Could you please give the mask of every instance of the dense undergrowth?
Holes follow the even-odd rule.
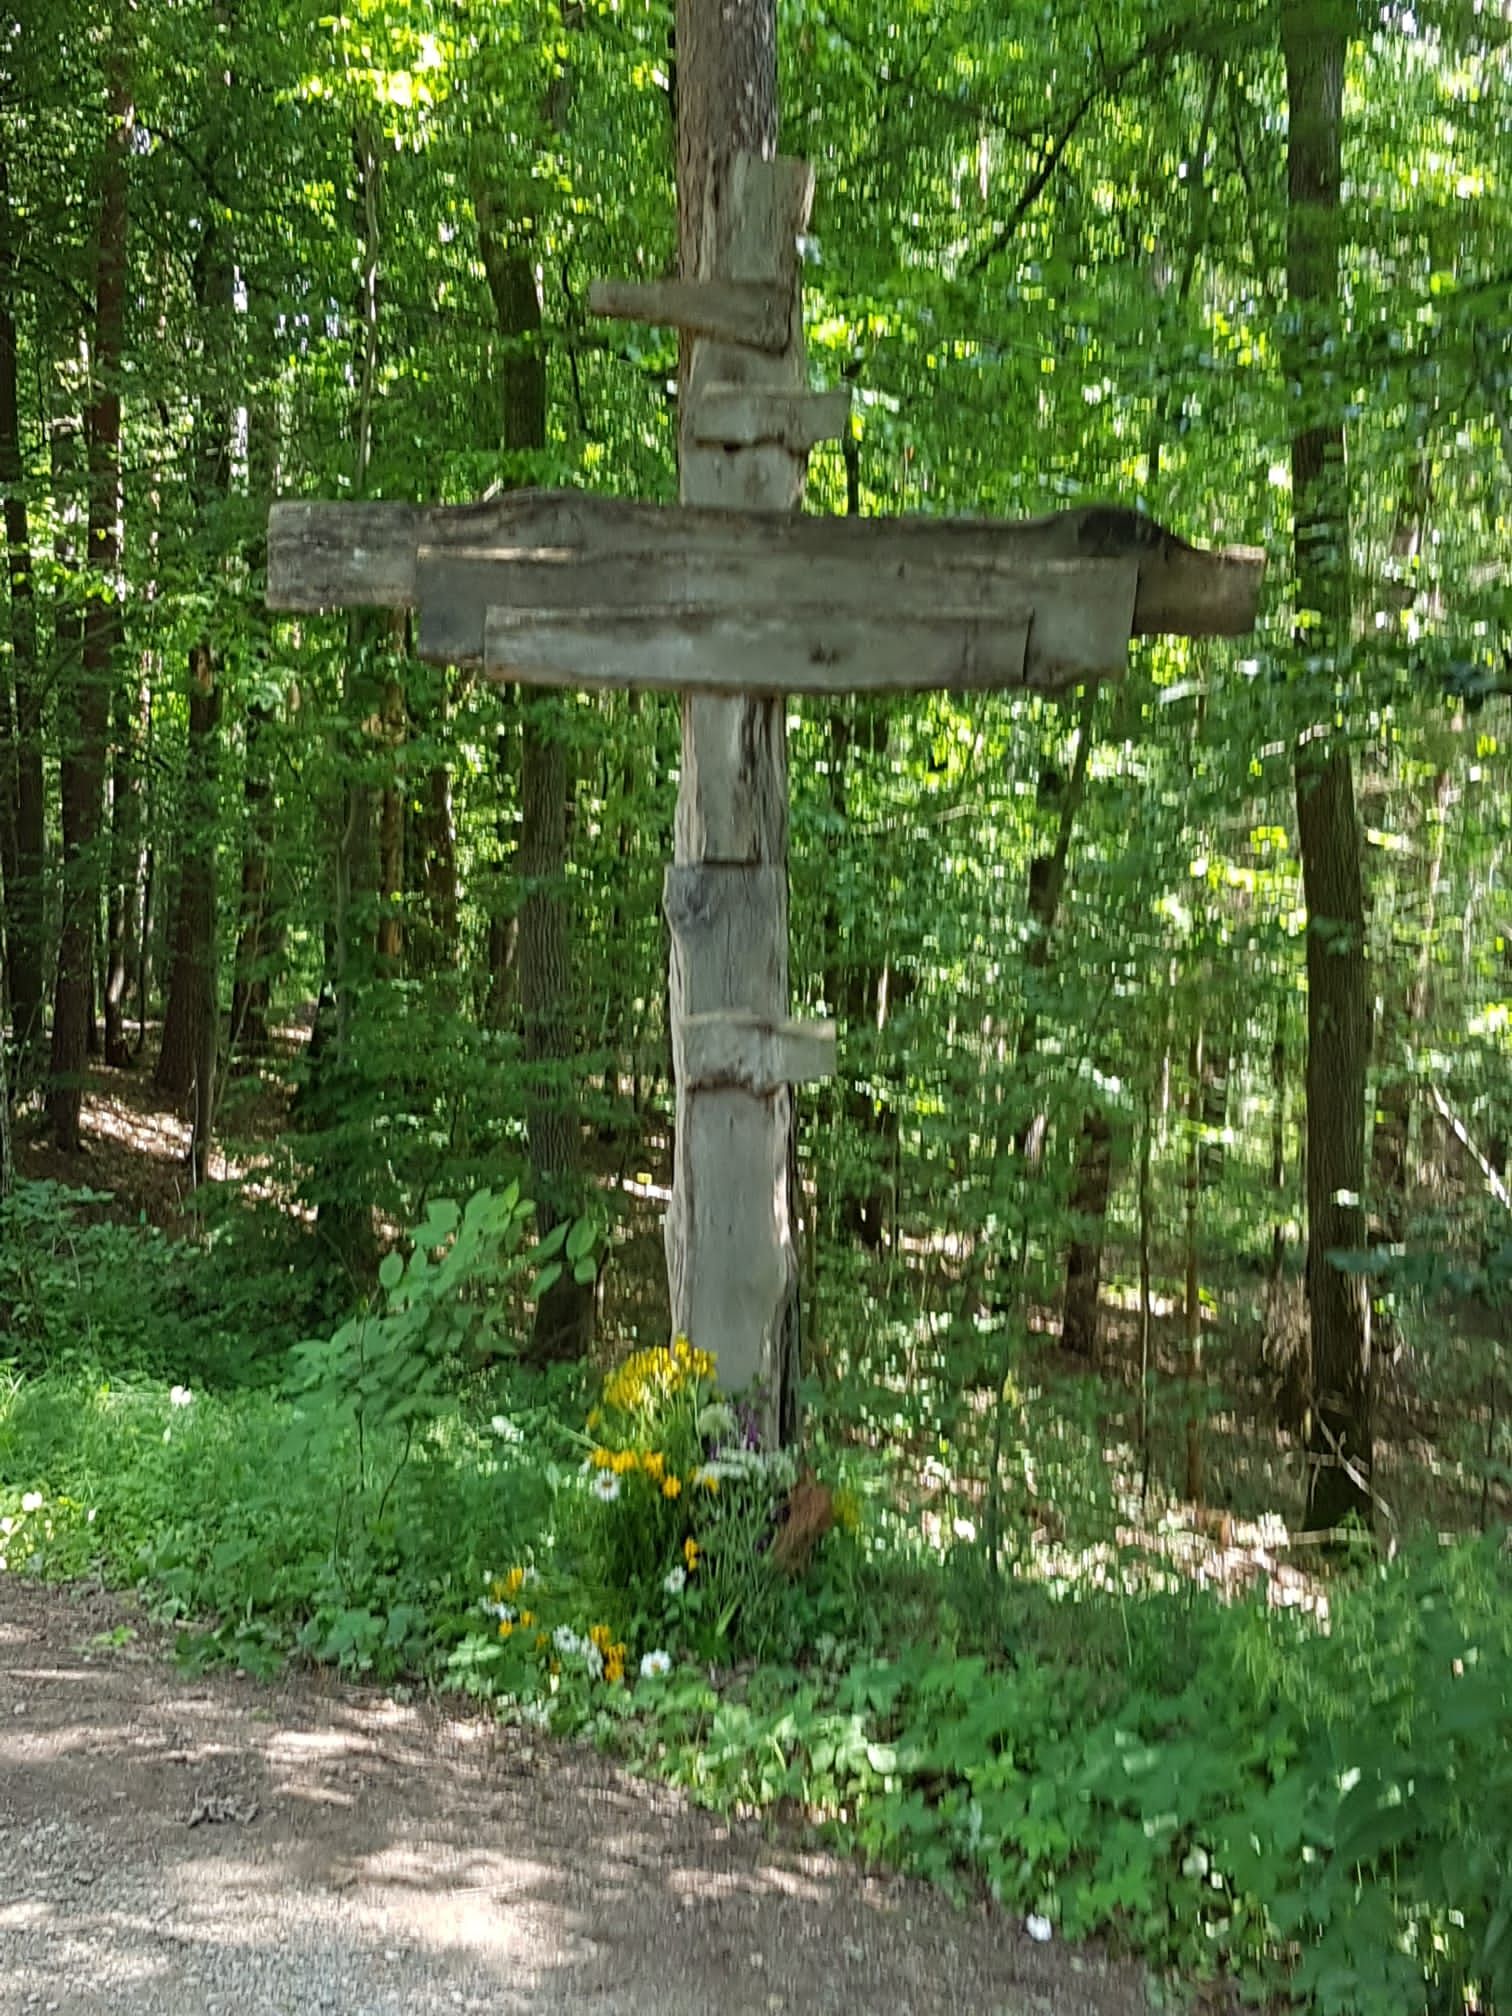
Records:
[[[1067,1483],[1056,1547],[1010,1532],[996,1567],[968,1521],[921,1522],[905,1465],[835,1430],[817,1394],[803,1461],[762,1456],[695,1347],[633,1353],[600,1385],[577,1373],[527,1376],[496,1350],[488,1272],[524,1265],[518,1197],[433,1208],[407,1266],[391,1265],[375,1307],[300,1350],[245,1349],[216,1326],[200,1253],[73,1221],[25,1188],[6,1219],[0,1285],[9,1367],[0,1396],[0,1555],[6,1572],[134,1585],[191,1661],[229,1660],[258,1673],[300,1655],[378,1679],[460,1686],[509,1713],[599,1741],[713,1804],[800,1814],[842,1844],[1049,1921],[1059,1936],[1105,1935],[1188,1979],[1224,1972],[1249,1993],[1363,2015],[1512,2007],[1512,1585],[1503,1536],[1408,1544],[1389,1562],[1363,1552],[1312,1607],[1273,1608],[1261,1592],[1224,1601],[1142,1546],[1091,1546],[1091,1508],[1109,1489],[1098,1438],[1065,1414],[1024,1407],[1014,1428],[1063,1480],[1078,1447],[1083,1501]]]

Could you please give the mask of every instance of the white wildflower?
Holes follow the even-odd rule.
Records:
[[[513,1443],[523,1439],[522,1432],[516,1423],[501,1414],[495,1414],[490,1421],[491,1432],[500,1439]]]
[[[699,1412],[696,1423],[698,1432],[705,1440],[716,1441],[723,1437],[736,1435],[737,1429],[736,1419],[732,1408],[724,1402],[713,1402]]]
[[[1049,1918],[1036,1914],[1032,1914],[1025,1919],[1025,1930],[1030,1938],[1039,1943],[1049,1942],[1053,1935],[1053,1928]]]
[[[620,1479],[610,1472],[602,1471],[595,1476],[592,1486],[593,1495],[602,1502],[611,1503],[619,1498],[621,1491]]]
[[[188,1407],[192,1402],[193,1395],[190,1389],[181,1385],[175,1385],[171,1388],[169,1397],[171,1405],[176,1408]]]
[[[583,1647],[585,1666],[591,1678],[597,1680],[602,1677],[604,1664],[602,1654],[599,1647],[590,1642]]]
[[[658,1649],[646,1653],[642,1658],[640,1664],[640,1674],[643,1680],[663,1677],[670,1672],[672,1663],[670,1655],[666,1650]]]
[[[667,1595],[675,1597],[682,1594],[686,1587],[687,1577],[686,1570],[681,1564],[671,1570],[665,1578],[663,1586]]]
[[[576,1657],[586,1649],[587,1642],[568,1626],[562,1625],[557,1627],[553,1633],[553,1645],[559,1656],[566,1658]]]
[[[485,1602],[483,1606],[484,1612],[498,1621],[512,1623],[516,1621],[516,1611],[506,1603],[500,1602]]]
[[[1209,1855],[1201,1846],[1194,1846],[1188,1853],[1182,1864],[1182,1874],[1190,1879],[1200,1879],[1207,1876],[1210,1866]]]
[[[21,1509],[23,1513],[30,1513],[40,1510],[44,1502],[43,1493],[36,1491],[31,1491],[24,1494],[21,1500]]]

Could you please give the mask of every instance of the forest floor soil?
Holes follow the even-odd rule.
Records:
[[[166,1637],[121,1599],[90,1586],[52,1587],[0,1576],[0,2011],[5,2016],[219,2016],[451,2016],[451,2012],[597,2011],[599,2016],[944,2016],[1135,2016],[1147,2006],[1139,1971],[1057,1942],[1036,1945],[1019,1921],[985,1907],[959,1911],[932,1889],[769,1839],[756,1826],[722,1821],[586,1752],[426,1701],[407,1701],[298,1672],[269,1685],[228,1673],[188,1677],[169,1662]]]

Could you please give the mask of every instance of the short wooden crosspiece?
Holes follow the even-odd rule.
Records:
[[[696,277],[645,285],[600,283],[589,298],[597,312],[677,327],[694,337],[683,395],[682,505],[662,508],[572,492],[517,491],[474,506],[281,501],[270,514],[268,603],[277,609],[415,608],[421,658],[477,668],[493,680],[554,686],[668,689],[684,695],[684,795],[696,779],[664,897],[673,938],[672,1035],[678,1099],[675,1173],[667,1241],[674,1324],[716,1353],[725,1385],[764,1391],[778,1433],[776,1390],[790,1379],[796,1271],[790,1210],[791,1085],[834,1071],[834,1025],[788,1020],[785,863],[747,829],[736,772],[751,731],[736,718],[758,696],[1024,687],[1050,692],[1123,672],[1133,635],[1241,635],[1255,620],[1264,558],[1252,549],[1198,550],[1131,510],[1101,504],[1027,522],[818,518],[797,511],[808,449],[848,426],[848,394],[805,388],[798,247],[813,189],[806,163],[736,155],[711,215],[720,221]]]

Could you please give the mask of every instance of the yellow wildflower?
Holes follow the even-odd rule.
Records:
[[[515,1566],[510,1569],[505,1580],[504,1593],[507,1597],[517,1593],[524,1585],[526,1578],[526,1570],[521,1566]]]
[[[660,1482],[664,1474],[664,1458],[661,1452],[653,1450],[644,1453],[640,1460],[642,1469],[654,1481]]]
[[[535,1614],[528,1610],[522,1610],[519,1617],[518,1622],[522,1628],[528,1628],[534,1625],[536,1621]]]
[[[674,1475],[669,1475],[663,1479],[661,1487],[664,1497],[670,1500],[675,1499],[680,1495],[682,1487],[680,1479]]]
[[[535,1644],[537,1651],[544,1651],[550,1642],[549,1634],[543,1630],[537,1632]]]
[[[594,1468],[602,1470],[612,1468],[614,1461],[614,1453],[603,1447],[595,1447],[590,1453],[590,1462]]]
[[[585,1425],[589,1432],[595,1432],[601,1424],[602,1418],[601,1410],[595,1406],[587,1415]]]
[[[610,1466],[615,1475],[623,1475],[636,1470],[638,1459],[635,1451],[629,1450],[615,1452]]]
[[[509,1619],[502,1619],[498,1627],[498,1634],[501,1639],[508,1639],[512,1634],[515,1627],[513,1622]]]
[[[693,1573],[696,1569],[701,1551],[698,1543],[693,1537],[689,1537],[684,1540],[683,1550],[685,1563],[688,1573]]]
[[[590,1627],[588,1635],[591,1643],[607,1658],[612,1650],[612,1632],[606,1624],[598,1624]]]

